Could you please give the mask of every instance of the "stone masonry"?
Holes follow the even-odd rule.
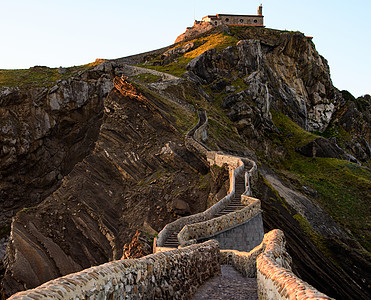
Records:
[[[43,299],[72,299],[76,300],[85,299],[189,299],[199,286],[211,277],[220,274],[219,253],[219,247],[217,241],[209,241],[205,243],[171,251],[153,254],[139,259],[120,260],[94,267],[50,281],[34,289],[25,291],[15,294],[8,300]]]
[[[219,242],[220,249],[232,249],[242,251],[250,251],[261,243],[264,235],[262,217],[261,213],[259,213],[247,221],[236,226],[222,231],[214,235],[204,238],[197,240],[199,242],[203,242],[207,240],[213,239]]]
[[[202,22],[207,22],[215,26],[222,25],[241,25],[256,26],[263,27],[263,25],[262,5],[261,4],[258,8],[258,14],[256,15],[242,15],[226,14],[222,14],[210,15],[203,17]]]

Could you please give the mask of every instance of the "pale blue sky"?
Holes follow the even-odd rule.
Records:
[[[314,38],[317,50],[328,60],[334,84],[338,89],[347,89],[356,96],[371,93],[370,79],[371,61],[370,53],[371,49],[371,0],[336,1],[303,0],[299,1],[285,0],[267,0],[263,1],[247,0],[205,0],[201,1],[147,0],[135,1],[115,0],[0,0],[0,68],[28,68],[35,65],[45,65],[50,67],[79,65],[93,61],[97,58],[116,58],[156,49],[173,43],[176,37],[185,31],[186,27],[193,25],[194,14],[199,21],[204,15],[219,13],[255,14],[258,6],[262,1],[266,27],[278,29],[298,30]]]

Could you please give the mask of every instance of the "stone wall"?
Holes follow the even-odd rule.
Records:
[[[231,186],[234,186],[230,193],[217,203],[208,209],[203,212],[189,216],[181,218],[173,222],[168,224],[162,229],[158,235],[156,244],[157,248],[162,247],[164,243],[171,233],[175,231],[180,231],[185,225],[190,224],[201,222],[211,219],[220,211],[224,209],[229,204],[235,193],[234,185],[235,179],[243,170],[244,166],[243,165],[238,168],[232,171],[230,175]]]
[[[257,276],[258,288],[258,293],[259,299],[267,300],[286,299],[294,299],[298,300],[311,299],[332,299],[300,279],[291,270],[291,258],[286,251],[284,233],[280,230],[276,229],[265,234],[262,243],[249,252],[245,252],[234,250],[221,250],[220,263],[223,264],[231,265],[243,275],[252,278]]]
[[[205,238],[197,239],[197,242],[202,242],[213,239],[219,242],[220,249],[232,249],[242,251],[250,251],[262,242],[264,234],[263,226],[262,213],[257,214],[245,222],[241,223],[236,226],[219,232],[215,234]]]
[[[34,289],[18,293],[9,298],[10,300],[27,299],[189,299],[200,285],[212,277],[220,274],[219,247],[217,241],[209,241],[205,243],[171,251],[153,254],[139,259],[135,259],[115,261],[91,268],[50,281]]]
[[[222,14],[218,14],[214,16],[207,16],[202,19],[203,22],[209,23],[215,26],[222,25],[243,25],[256,26],[260,26],[260,27],[264,25],[263,19],[264,17],[263,16],[255,15],[238,15]]]
[[[227,249],[229,250],[220,250],[220,264],[226,264],[232,266],[243,275],[247,277],[252,278],[256,277],[257,271],[256,264],[256,260],[258,256],[263,252],[265,248],[266,242],[268,236],[265,234],[263,241],[257,246],[249,252]]]
[[[283,231],[276,229],[266,234],[263,241],[263,247],[264,251],[256,259],[257,272],[258,292],[259,298],[264,300],[269,299],[295,299],[299,300],[310,299],[333,299],[318,291],[313,287],[296,276],[291,270],[291,258],[285,248],[285,241]]]
[[[211,207],[203,212],[189,216],[181,218],[173,222],[166,225],[160,232],[154,244],[154,251],[165,251],[168,249],[162,247],[167,239],[173,232],[179,231],[186,225],[201,222],[212,219],[215,215],[226,207],[234,197],[235,191],[235,179],[244,169],[244,163],[240,157],[218,153],[214,151],[209,151],[206,146],[201,143],[200,141],[195,139],[195,137],[202,137],[207,126],[207,117],[205,112],[199,112],[199,123],[187,133],[186,140],[186,148],[193,148],[206,157],[210,165],[215,165],[222,166],[226,163],[229,167],[230,187],[228,195]],[[253,170],[256,166],[253,161]],[[249,187],[249,182],[245,185]],[[248,181],[248,174],[246,180]]]
[[[263,26],[263,16],[254,16],[256,15],[248,16],[228,15],[224,15],[220,14],[219,16],[222,20],[222,24],[227,25],[242,25],[259,26]],[[226,20],[229,19],[228,21]]]
[[[263,241],[258,245],[259,241],[255,240],[256,247],[249,252],[240,252],[236,250],[239,246],[235,244],[229,245],[234,250],[221,250],[221,263],[229,264],[246,276],[253,277],[257,276],[259,299],[331,299],[297,277],[291,270],[291,258],[286,251],[283,232],[279,230],[274,230],[263,236]],[[216,238],[221,237],[221,242],[227,237],[221,236],[229,231],[235,240],[243,240],[247,237],[238,237],[234,231],[250,222],[254,222],[254,218],[260,218],[259,224],[251,225],[256,229],[260,226],[261,230],[253,230],[249,228],[242,230],[242,234],[248,232],[253,235],[252,241],[257,234],[257,239],[261,240],[263,228],[261,220],[260,200],[250,197],[250,179],[254,177],[257,169],[256,163],[252,162],[252,168],[246,174],[246,191],[241,197],[241,203],[247,207],[217,218],[212,218],[216,213],[224,208],[229,201],[224,199],[204,212],[199,214],[180,219],[167,225],[159,234],[160,241],[155,242],[154,251],[167,251],[161,245],[171,233],[182,228],[177,237],[182,246],[199,242],[201,238]],[[195,132],[199,130],[198,137],[202,139],[202,131],[206,130],[206,120],[200,117],[199,123],[187,135],[188,144],[197,149],[200,148],[200,153],[206,156],[210,165],[215,164],[219,166],[226,164],[230,167],[230,191],[234,194],[236,174],[244,169],[244,163],[241,158],[210,151],[194,138]],[[249,249],[254,246],[245,246]]]
[[[249,220],[254,216],[261,212],[260,207],[260,200],[252,198],[249,198],[253,200],[244,208],[219,217],[215,218],[202,222],[185,225],[179,233],[178,238],[181,246],[189,244],[196,243],[198,239],[212,236],[219,232],[235,227]]]
[[[250,179],[257,175],[257,167],[254,161],[236,156],[228,155],[214,151],[210,151],[200,140],[205,136],[208,121],[205,111],[201,112],[198,112],[199,118],[197,125],[188,132],[186,138],[186,147],[194,149],[206,157],[209,164],[212,165],[216,165],[220,167],[227,164],[229,168],[229,173],[230,185],[228,195],[218,202],[203,212],[189,216],[181,218],[173,222],[166,225],[160,232],[154,244],[154,251],[165,251],[169,249],[162,247],[169,236],[174,232],[178,232],[186,225],[212,220],[214,216],[228,206],[228,205],[233,198],[235,193],[235,185],[236,177],[244,170],[245,166],[244,160],[248,161],[252,164],[252,168],[247,172],[245,174],[245,178],[246,190],[244,194],[246,198],[245,200],[245,204],[250,201],[248,195],[250,195]],[[238,214],[238,220],[243,222],[248,220],[246,212]],[[227,226],[222,224],[223,230],[237,225],[239,223],[233,222],[233,225]],[[187,237],[183,246],[187,244],[191,243]],[[200,237],[209,236],[204,234],[199,236]],[[229,222],[223,219],[221,222]],[[260,208],[260,200],[259,203],[259,210]]]

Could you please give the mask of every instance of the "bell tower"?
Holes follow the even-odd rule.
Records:
[[[257,10],[257,14],[260,16],[262,16],[263,7],[261,3]]]

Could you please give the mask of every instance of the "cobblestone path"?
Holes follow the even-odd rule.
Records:
[[[244,277],[237,271],[231,266],[227,265],[222,265],[221,267],[222,275],[209,280],[204,285],[199,288],[195,294],[192,299],[195,300],[204,300],[208,299],[212,300],[223,299],[247,299],[256,300],[258,299],[257,290],[257,285],[256,278],[250,278]]]

